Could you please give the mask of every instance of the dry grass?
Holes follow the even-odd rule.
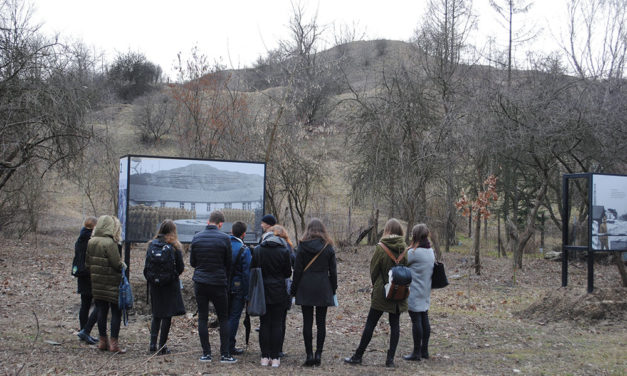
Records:
[[[0,254],[0,373],[13,374],[24,364],[23,374],[204,374],[346,374],[373,375],[390,371],[383,366],[389,335],[385,317],[381,322],[365,355],[363,366],[352,367],[343,364],[342,358],[350,355],[357,345],[368,310],[370,291],[367,269],[372,250],[366,247],[338,251],[339,292],[340,307],[330,309],[327,324],[327,337],[322,367],[313,370],[301,367],[304,357],[301,333],[302,323],[299,309],[292,310],[288,316],[285,350],[288,354],[277,371],[258,367],[259,351],[256,332],[252,333],[249,348],[236,365],[204,364],[199,362],[200,351],[195,318],[190,316],[195,310],[190,288],[192,271],[189,266],[183,275],[188,315],[174,319],[169,345],[173,351],[173,355],[152,357],[147,353],[150,318],[140,306],[145,285],[139,272],[143,266],[143,247],[133,248],[131,267],[133,286],[140,301],[128,327],[122,327],[120,338],[129,351],[126,355],[112,355],[80,343],[76,337],[79,297],[74,292],[76,286],[69,273],[74,235],[39,235],[39,247],[35,248],[33,238],[20,242],[4,239]],[[553,374],[592,375],[620,375],[627,373],[627,359],[624,355],[627,330],[621,317],[611,317],[601,320],[538,320],[514,315],[553,291],[560,290],[560,263],[526,259],[524,270],[518,274],[516,285],[511,282],[510,260],[486,257],[482,276],[468,275],[468,256],[450,252],[445,257],[452,285],[433,292],[430,316],[432,326],[431,359],[418,363],[405,362],[399,357],[411,350],[410,322],[407,314],[402,315],[401,340],[397,350],[396,371],[405,374],[462,375],[496,375],[517,373],[529,375]],[[618,284],[618,274],[613,266],[597,265],[595,285],[603,291]],[[586,267],[572,265],[569,291],[576,295],[584,294]],[[218,331],[214,329],[209,334],[214,350],[218,345]],[[38,316],[40,331],[38,339],[33,345],[37,327],[32,311]],[[238,336],[239,343],[243,342],[243,329]],[[253,318],[253,328],[259,322]]]

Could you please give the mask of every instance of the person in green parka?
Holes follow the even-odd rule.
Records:
[[[119,353],[127,352],[119,347],[118,338],[121,320],[121,311],[118,307],[118,294],[122,268],[126,266],[122,259],[119,245],[121,234],[121,226],[119,220],[114,216],[102,215],[98,220],[91,238],[88,243],[86,254],[86,264],[90,271],[92,286],[92,292],[98,311],[98,328],[100,337],[98,347],[101,351],[108,351]],[[106,331],[107,317],[109,309],[111,310],[111,337],[109,341]]]
[[[384,311],[389,314],[390,332],[390,346],[387,353],[386,367],[394,367],[394,358],[400,335],[400,314],[408,310],[407,299],[396,301],[386,299],[384,295],[384,286],[387,282],[388,271],[395,265],[395,261],[385,252],[381,246],[377,245],[370,264],[370,275],[373,286],[371,297],[371,306],[359,345],[353,356],[343,359],[348,364],[361,364],[363,355],[372,337],[375,328]],[[397,219],[392,218],[387,221],[380,242],[387,246],[396,259],[406,250],[406,244],[404,240],[402,226]],[[403,256],[398,265],[407,265],[407,258]]]

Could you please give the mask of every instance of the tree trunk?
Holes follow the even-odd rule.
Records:
[[[487,217],[484,217],[484,240],[487,244],[488,240],[488,226]]]
[[[481,226],[481,220],[480,213],[477,213],[475,220],[475,230],[473,242],[474,262],[476,276],[481,274],[480,246],[480,244],[481,232],[480,234]]]
[[[471,238],[472,238],[472,210],[469,214],[468,227],[468,237]]]
[[[502,254],[502,244],[501,240],[500,223],[500,213],[497,213],[497,253],[500,258]]]

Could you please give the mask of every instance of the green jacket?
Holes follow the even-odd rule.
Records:
[[[377,310],[392,313],[408,311],[408,306],[407,299],[398,302],[387,300],[384,296],[384,286],[388,281],[388,270],[396,264],[378,244],[371,259],[370,270],[371,281],[373,285],[371,297],[371,308]],[[381,242],[386,245],[396,258],[406,249],[406,244],[402,236],[393,235],[381,239]],[[407,265],[407,258],[405,255],[398,264],[402,265]]]
[[[109,216],[101,216],[97,223],[92,236],[88,243],[86,255],[86,264],[90,271],[93,298],[97,300],[103,300],[112,303],[118,303],[119,287],[121,278],[122,262],[118,246],[113,239],[115,228],[113,217]]]

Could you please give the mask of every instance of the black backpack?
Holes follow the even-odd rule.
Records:
[[[151,284],[158,286],[166,285],[175,280],[177,276],[175,264],[174,248],[169,244],[160,242],[155,240],[150,243],[147,252],[144,270],[144,275],[147,281]]]

